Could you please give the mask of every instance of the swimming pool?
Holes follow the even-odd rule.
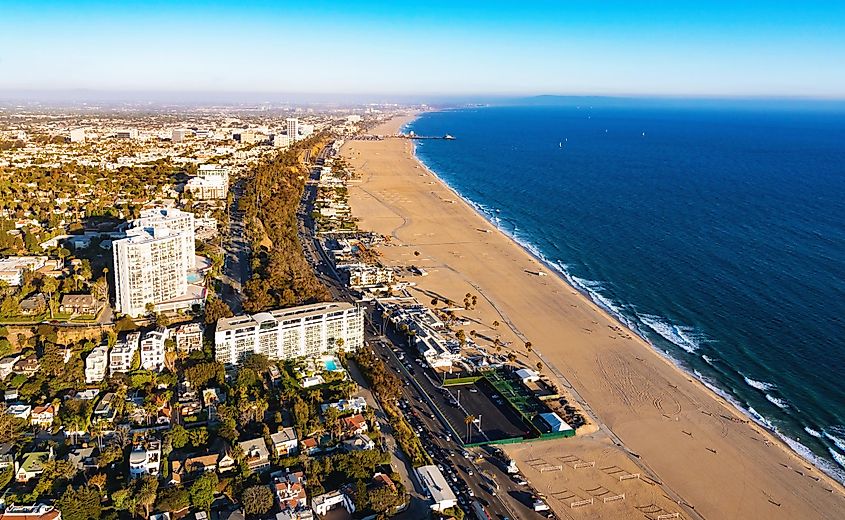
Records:
[[[323,363],[325,367],[326,370],[329,371],[333,372],[338,370],[337,364],[333,358],[326,358],[328,359],[323,359]]]

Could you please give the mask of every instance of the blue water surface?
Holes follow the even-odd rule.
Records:
[[[692,373],[714,387],[759,422],[775,430],[794,447],[841,480],[845,474],[845,270],[845,115],[842,111],[675,107],[612,107],[566,106],[544,107],[490,107],[426,113],[408,126],[419,135],[454,135],[457,139],[417,141],[418,157],[501,228],[567,276],[570,281]]]

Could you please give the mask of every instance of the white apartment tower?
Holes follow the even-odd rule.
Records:
[[[364,314],[361,307],[345,302],[327,302],[228,318],[218,320],[215,333],[215,354],[217,361],[230,364],[238,364],[245,355],[253,353],[265,354],[270,360],[283,360],[301,357],[313,357],[334,352],[340,348],[346,351],[354,351],[363,345]]]
[[[146,304],[156,304],[187,294],[187,272],[195,266],[194,215],[172,208],[145,210],[127,232],[127,237],[113,242],[114,273],[116,288],[116,310],[131,316],[143,316],[147,311]]]
[[[298,118],[286,118],[287,129],[287,133],[289,141],[289,144],[292,144],[298,140],[299,122]]]

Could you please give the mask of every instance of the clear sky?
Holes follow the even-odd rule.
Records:
[[[526,0],[511,2],[412,1],[376,2],[350,0],[342,2],[310,1],[142,2],[125,1],[31,2],[0,0],[0,90],[60,89],[435,95],[517,95],[550,94],[729,96],[799,96],[845,98],[845,1],[691,1],[583,0],[550,2]]]

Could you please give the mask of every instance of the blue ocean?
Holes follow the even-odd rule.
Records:
[[[454,135],[456,140],[417,140],[416,153],[424,163],[494,223],[665,354],[840,481],[845,481],[845,156],[845,111],[840,109],[767,107],[673,105],[656,103],[592,106],[575,101],[555,106],[485,107],[425,113],[406,128],[420,135]]]

